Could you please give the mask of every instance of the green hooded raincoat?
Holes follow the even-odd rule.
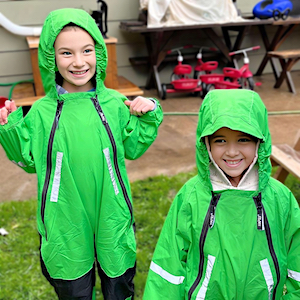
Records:
[[[266,109],[258,94],[249,90],[214,90],[207,95],[200,109],[196,145],[196,159],[198,175],[188,181],[178,193],[170,209],[157,244],[151,264],[143,300],[168,299],[172,300],[195,299],[221,300],[300,299],[300,216],[298,203],[287,187],[270,177],[271,167],[269,158],[271,153],[271,140],[268,124],[268,117]],[[247,184],[236,188],[227,184],[226,188],[214,189],[211,178],[211,162],[204,138],[223,127],[247,133],[259,139],[258,158],[253,170],[255,170],[256,188],[248,188]],[[287,294],[283,296],[284,284],[286,284]]]
[[[162,121],[162,113],[159,103],[156,109],[140,117],[130,115],[128,107],[123,103],[126,98],[118,92],[106,88],[104,84],[107,55],[105,43],[95,22],[85,11],[78,9],[61,9],[50,13],[46,20],[41,34],[39,48],[39,65],[46,96],[35,103],[24,119],[21,108],[9,115],[7,124],[0,127],[0,141],[9,158],[29,173],[37,172],[38,184],[38,207],[37,216],[38,230],[41,236],[41,255],[49,273],[52,278],[71,280],[79,278],[92,269],[94,262],[94,248],[101,267],[108,277],[114,278],[123,274],[129,268],[134,267],[136,258],[136,247],[133,226],[134,222],[130,186],[125,167],[125,159],[135,159],[141,156],[156,138],[158,127]],[[54,42],[61,29],[71,21],[87,31],[95,41],[96,59],[96,92],[69,93],[58,95],[56,88],[55,75],[57,68],[55,62]]]

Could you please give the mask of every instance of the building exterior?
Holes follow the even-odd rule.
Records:
[[[140,5],[139,0],[105,0],[108,6],[108,35],[117,38],[117,54],[118,74],[124,76],[138,86],[142,87],[146,85],[147,71],[147,65],[132,66],[129,60],[130,57],[143,56],[147,56],[147,51],[144,39],[141,34],[124,32],[119,29],[120,20],[133,21],[138,19]],[[32,70],[29,50],[25,36],[15,35],[0,26],[0,96],[8,96],[10,86],[1,86],[1,84],[12,83],[21,80],[32,79]],[[13,23],[23,26],[37,27],[41,27],[45,18],[51,10],[67,7],[82,8],[90,13],[94,10],[97,10],[98,5],[96,0],[0,0],[0,12]],[[261,45],[261,50],[249,54],[251,62],[250,66],[254,74],[264,54],[264,47],[257,28],[252,28],[250,33],[244,41],[242,47],[249,47],[257,45]],[[235,3],[243,13],[251,13],[253,6],[259,1],[255,0],[239,0]],[[288,41],[282,47],[282,49],[300,47],[300,41],[297,37],[298,29],[290,36]],[[169,82],[173,67],[176,62],[169,64],[160,74],[161,82]],[[212,46],[210,41],[204,36],[200,44]],[[264,72],[271,72],[269,64]],[[300,69],[300,65],[296,65],[293,70]],[[269,34],[272,35],[275,31],[271,28]]]

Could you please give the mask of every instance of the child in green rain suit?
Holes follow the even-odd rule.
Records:
[[[184,185],[177,195],[170,209],[157,244],[150,267],[143,299],[148,300],[168,299],[173,300],[198,300],[202,299],[213,300],[285,300],[300,299],[300,213],[298,203],[288,188],[270,176],[271,170],[270,156],[271,152],[271,140],[268,124],[268,115],[265,107],[258,94],[251,90],[214,90],[207,94],[200,108],[196,139],[196,159],[198,174]],[[286,284],[286,295],[282,295]]]
[[[37,173],[38,183],[38,210],[37,215],[38,229],[41,239],[41,263],[43,273],[55,289],[60,299],[91,299],[95,280],[94,270],[96,261],[105,299],[133,299],[133,278],[135,273],[136,247],[134,232],[134,220],[130,187],[125,166],[125,159],[136,159],[144,153],[156,138],[158,128],[162,120],[162,109],[157,101],[140,97],[130,101],[118,92],[106,88],[104,84],[107,55],[105,43],[95,22],[89,14],[79,9],[62,9],[51,12],[46,18],[40,38],[39,51],[39,65],[46,96],[34,103],[27,115],[23,119],[22,108],[16,109],[13,101],[6,101],[6,107],[0,110],[0,141],[7,154],[8,158],[30,173]]]

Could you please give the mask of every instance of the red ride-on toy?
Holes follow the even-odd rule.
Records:
[[[253,74],[249,68],[249,65],[250,61],[247,55],[247,52],[260,49],[260,46],[256,46],[248,48],[247,48],[232,52],[229,53],[230,57],[236,55],[242,52],[244,56],[243,60],[244,64],[239,69],[236,62],[235,64],[237,68],[231,68],[227,67],[223,68],[223,72],[226,79],[227,77],[231,82],[235,83],[239,83],[241,88],[245,88],[247,89],[254,90],[255,85],[256,86],[260,86],[262,84],[259,82],[255,83],[253,78]]]
[[[228,67],[223,68],[223,80],[219,80],[216,82],[212,82],[206,86],[203,90],[204,95],[209,91],[213,89],[225,89],[240,88],[244,88],[254,90],[254,86],[259,86],[262,84],[259,82],[255,83],[253,79],[253,75],[249,68],[250,61],[247,55],[248,51],[256,50],[260,48],[260,46],[253,46],[255,47],[247,48],[243,49],[229,53],[230,56],[237,55],[235,54],[243,53],[244,57],[244,63],[242,67],[238,68],[237,64],[235,61],[236,68]],[[209,80],[203,77],[207,75],[205,75],[199,77],[202,81]]]
[[[218,66],[218,62],[216,61],[211,61],[203,62],[202,57],[202,51],[203,49],[207,49],[211,51],[217,51],[217,49],[216,48],[208,47],[201,47],[198,52],[196,57],[197,59],[197,63],[195,67],[194,68],[194,77],[195,79],[199,79],[199,76],[205,74],[211,74],[212,71],[216,70]],[[196,48],[194,47],[200,48],[197,46],[193,45],[192,47]]]
[[[190,48],[190,46],[185,46],[187,47],[182,47],[169,50],[167,53],[169,54],[173,52],[177,51],[178,54],[177,59],[178,63],[175,67],[171,76],[171,83],[167,85],[168,84],[162,84],[162,94],[161,96],[162,100],[166,100],[167,93],[193,93],[200,92],[202,89],[199,79],[189,78],[189,76],[193,70],[192,66],[186,64],[182,64],[183,60],[183,57],[180,50],[186,48]]]

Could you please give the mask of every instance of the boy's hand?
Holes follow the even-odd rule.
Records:
[[[5,100],[5,105],[4,107],[0,109],[0,124],[3,125],[7,124],[8,120],[7,119],[8,115],[14,111],[18,109],[17,108],[14,101],[7,100],[6,102]]]
[[[152,101],[146,98],[139,96],[134,99],[135,100],[129,101],[131,100],[125,100],[124,103],[128,106],[130,107],[130,113],[133,115],[139,116],[143,115],[149,111],[151,111],[154,109],[155,105],[156,104]]]

